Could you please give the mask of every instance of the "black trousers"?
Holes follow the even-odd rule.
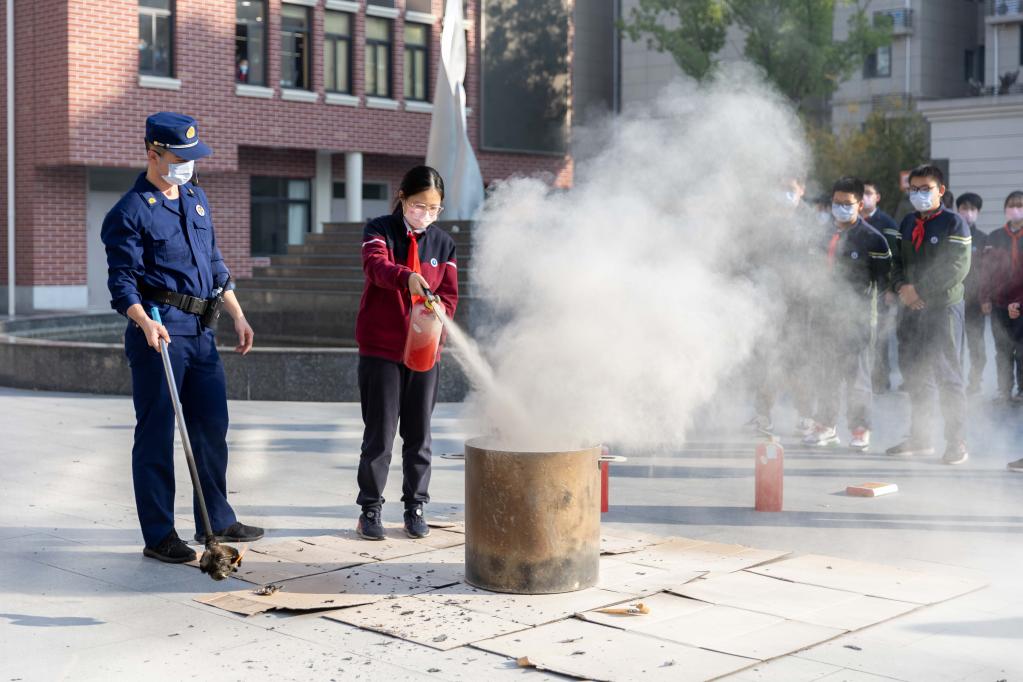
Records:
[[[965,334],[969,357],[969,386],[980,387],[983,373],[987,361],[984,334],[987,317],[982,313],[980,304],[972,303],[965,306]]]
[[[925,309],[918,311],[904,309],[898,332],[900,365],[905,377],[911,403],[911,438],[917,443],[930,443],[932,439],[932,424],[935,392],[940,395],[941,410],[945,421],[945,436],[948,443],[963,441],[966,412],[965,387],[962,374],[961,353],[964,331],[964,304],[960,302],[952,305]]]
[[[893,306],[889,306],[884,303],[883,298],[879,296],[877,324],[872,375],[872,382],[874,390],[879,393],[891,389],[890,377],[892,369],[889,353],[897,323],[897,312]]]
[[[375,357],[359,356],[358,375],[362,414],[365,427],[358,473],[359,494],[356,502],[363,508],[382,505],[384,501],[383,493],[388,475],[394,438],[399,429],[402,440],[403,500],[405,508],[429,501],[428,489],[431,475],[431,416],[437,399],[439,365],[426,372],[414,372],[401,363]]]

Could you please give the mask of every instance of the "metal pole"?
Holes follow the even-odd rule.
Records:
[[[16,311],[15,294],[16,276],[15,237],[15,134],[14,123],[15,119],[14,46],[14,0],[7,0],[6,5],[6,95],[7,117],[7,245],[8,317],[13,319]]]

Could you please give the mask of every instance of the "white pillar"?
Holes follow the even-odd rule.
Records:
[[[317,149],[316,158],[314,189],[314,202],[313,231],[321,234],[324,230],[324,223],[331,222],[331,205],[333,190],[332,165],[332,152]]]
[[[359,152],[345,152],[346,221],[351,222],[362,222],[363,218],[362,197],[363,175],[363,154]]]

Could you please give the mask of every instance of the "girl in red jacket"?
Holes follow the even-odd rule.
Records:
[[[381,512],[393,441],[399,426],[402,439],[404,524],[406,533],[413,538],[425,537],[429,532],[422,506],[429,501],[428,489],[431,471],[431,445],[430,422],[437,395],[439,366],[424,372],[410,370],[402,361],[413,297],[422,297],[432,290],[449,317],[454,317],[458,297],[457,266],[454,240],[434,223],[443,208],[444,182],[435,169],[418,165],[404,175],[393,213],[370,221],[363,232],[362,255],[365,284],[356,323],[356,339],[359,350],[358,378],[363,419],[365,426],[358,476],[359,492],[357,502],[362,509],[356,532],[367,540],[384,540]]]

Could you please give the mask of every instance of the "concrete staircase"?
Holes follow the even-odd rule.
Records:
[[[238,281],[238,295],[262,345],[268,343],[291,346],[354,345],[355,320],[364,284],[361,262],[363,223],[333,223],[324,225],[324,233],[309,233],[303,245],[289,246],[286,254],[273,256],[269,266],[254,268],[252,278]],[[458,250],[460,295],[467,305],[470,292],[467,276],[471,253],[471,223],[460,221],[444,221],[436,224],[455,239]],[[458,317],[463,319],[467,309],[460,301]],[[230,328],[229,322],[222,319],[221,328]]]

